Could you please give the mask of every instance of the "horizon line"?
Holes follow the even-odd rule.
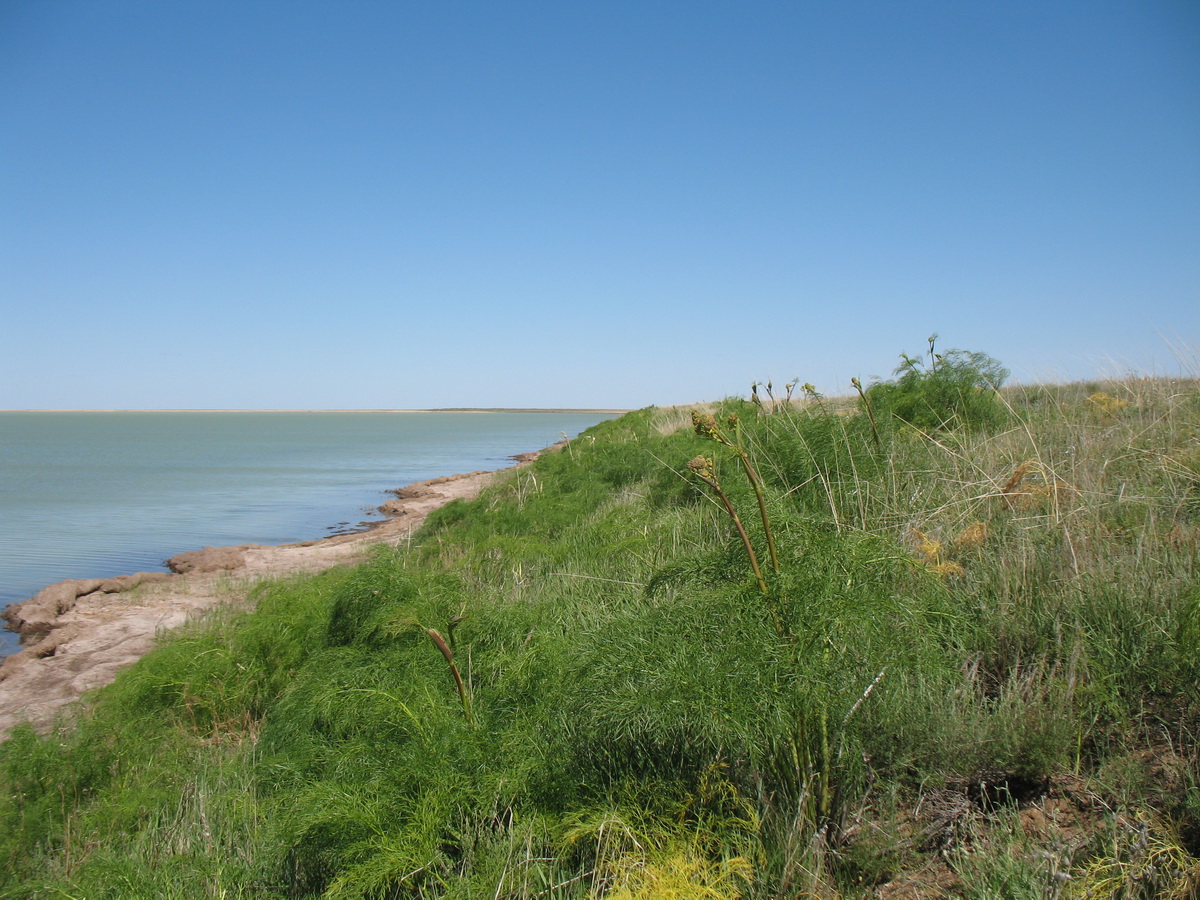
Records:
[[[620,408],[518,407],[442,407],[438,408],[207,408],[2,408],[0,413],[25,412],[37,413],[44,412],[227,412],[235,413],[306,412],[389,413],[471,412],[476,413],[503,412],[556,413],[625,413],[631,410]]]

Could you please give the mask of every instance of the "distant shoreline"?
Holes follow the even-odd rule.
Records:
[[[531,413],[624,414],[630,410],[610,408],[467,408],[392,409],[336,409],[246,408],[162,408],[62,409],[26,408],[0,409],[0,413],[289,413]]]

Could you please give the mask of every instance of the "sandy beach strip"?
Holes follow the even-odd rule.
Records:
[[[107,579],[74,579],[50,585],[28,601],[10,606],[2,612],[10,630],[20,632],[23,648],[0,663],[0,739],[5,738],[16,724],[28,721],[39,731],[49,730],[64,707],[88,691],[110,683],[120,671],[152,650],[158,636],[217,606],[245,603],[251,589],[263,579],[320,572],[333,566],[363,562],[372,547],[380,544],[399,545],[407,542],[431,512],[455,499],[472,499],[501,474],[529,464],[542,453],[562,447],[559,443],[545,450],[514,455],[515,467],[440,477],[399,488],[380,509],[388,518],[362,531],[292,544],[212,547],[180,554],[167,561],[172,572],[139,573]]]

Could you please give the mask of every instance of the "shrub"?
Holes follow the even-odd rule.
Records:
[[[981,430],[997,426],[1006,418],[1004,406],[996,392],[1010,374],[998,361],[984,353],[951,349],[942,354],[931,354],[928,365],[921,359],[902,355],[903,362],[895,371],[893,380],[875,383],[866,391],[865,400],[878,420],[898,420],[924,430],[958,427]]]

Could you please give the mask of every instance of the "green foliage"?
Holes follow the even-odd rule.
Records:
[[[934,354],[931,363],[904,355],[902,364],[895,370],[896,379],[874,383],[865,393],[865,402],[869,404],[880,422],[891,418],[923,430],[951,428],[983,429],[995,427],[1005,421],[1005,409],[996,392],[1010,374],[998,361],[984,353],[950,349],[943,354]]]
[[[1097,772],[1143,734],[1167,735],[1196,772],[1200,552],[1185,461],[1200,409],[1179,386],[1103,386],[1129,402],[1098,417],[1083,388],[994,392],[1003,372],[991,358],[952,350],[865,392],[879,424],[839,400],[754,406],[734,399],[704,411],[726,440],[692,430],[688,411],[644,410],[602,424],[468,501],[438,510],[408,548],[382,549],[363,566],[263,587],[252,611],[216,617],[174,636],[99,694],[76,724],[43,738],[21,728],[0,748],[0,897],[116,896],[553,898],[667,893],[712,896],[848,896],[937,858],[952,862],[968,896],[1056,896],[1049,858],[1014,826],[1013,810],[1065,772]],[[960,847],[926,849],[918,812],[930,790],[955,793],[980,828]],[[1184,835],[1200,833],[1194,774],[1170,809]],[[471,704],[467,717],[451,670],[428,630],[445,636]],[[1114,864],[1079,854],[1075,869],[1106,875]],[[698,455],[722,495],[687,469]],[[761,584],[747,563],[747,544],[761,562]],[[884,804],[896,820],[863,822]],[[1023,427],[994,431],[1003,417]]]

